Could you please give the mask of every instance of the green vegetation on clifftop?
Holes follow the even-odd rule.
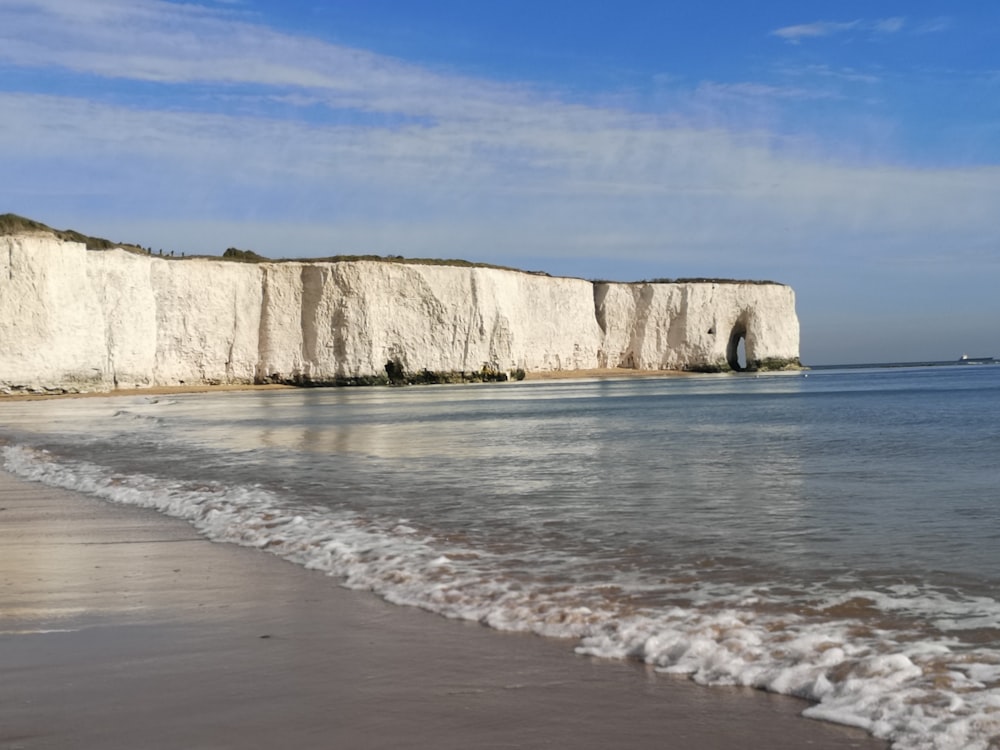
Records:
[[[106,239],[88,236],[74,230],[56,230],[42,223],[10,213],[0,215],[0,236],[27,233],[49,233],[62,240],[81,243],[85,245],[88,250],[105,250],[115,248],[120,248],[134,252],[147,253],[141,246],[130,243],[116,243]]]
[[[403,264],[496,269],[549,277],[549,273],[541,271],[529,271],[501,265],[456,259],[407,258],[400,255],[350,254],[340,254],[316,258],[272,259],[253,251],[230,247],[221,255],[221,260],[246,263],[289,263],[293,262],[332,263],[365,261]],[[56,230],[40,222],[10,213],[0,215],[0,236],[25,233],[49,233],[63,240],[85,244],[88,250],[106,250],[114,248],[121,248],[131,252],[153,254],[152,249],[129,243],[117,243],[101,238],[89,236],[73,230]],[[604,280],[590,280],[593,284],[616,283],[641,284],[685,284],[694,283],[783,285],[777,282],[765,280],[739,280],[735,279],[694,277],[690,278],[660,278],[631,282],[615,282]],[[219,256],[201,256],[181,253],[181,257],[219,260]],[[174,253],[165,253],[161,250],[158,255],[165,258],[174,258]]]

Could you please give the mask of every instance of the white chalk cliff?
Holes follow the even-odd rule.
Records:
[[[277,382],[331,383],[384,374],[386,361],[396,361],[407,371],[470,372],[490,363],[502,370],[570,370],[587,368],[700,369],[739,367],[736,348],[742,339],[747,367],[798,363],[799,330],[792,289],[781,284],[720,282],[660,283],[598,283],[495,268],[412,264],[391,261],[285,262],[244,263],[205,259],[170,259],[117,249],[94,251],[43,232],[0,236],[0,391],[76,391],[177,384]]]

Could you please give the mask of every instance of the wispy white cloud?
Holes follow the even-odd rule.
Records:
[[[703,96],[722,98],[759,99],[770,100],[811,100],[837,98],[836,94],[828,90],[797,86],[782,86],[752,82],[721,83],[717,82],[703,82],[696,88],[696,93]]]
[[[7,159],[8,186],[30,187],[47,167],[118,196],[142,195],[166,214],[233,215],[233,204],[260,217],[280,220],[280,212],[327,218],[328,239],[342,237],[354,250],[367,244],[404,252],[499,258],[536,254],[543,246],[551,258],[598,251],[594,237],[619,236],[627,226],[629,239],[614,247],[614,256],[638,261],[717,265],[721,268],[747,265],[746,248],[767,247],[767,264],[810,262],[815,248],[837,246],[839,256],[853,255],[863,265],[874,244],[915,240],[905,253],[912,259],[941,246],[925,244],[929,237],[970,238],[995,231],[995,206],[1000,204],[1000,169],[922,171],[899,168],[847,167],[781,153],[769,136],[658,126],[642,118],[609,126],[607,113],[576,110],[571,128],[560,115],[494,125],[463,122],[395,129],[372,129],[365,126],[318,127],[304,123],[223,115],[133,110],[60,97],[0,94],[0,149],[24,156]],[[263,247],[235,223],[233,240],[274,253],[306,254],[332,251],[286,226],[280,235],[295,248]]]
[[[556,92],[474,78],[266,28],[239,10],[142,0],[20,0],[4,5],[0,57],[8,66],[56,69],[98,79],[150,82],[169,101],[0,92],[0,147],[6,155],[0,205],[85,206],[125,225],[124,214],[192,243],[187,250],[216,251],[227,242],[282,256],[365,250],[465,257],[535,266],[531,259],[546,257],[549,271],[589,257],[612,266],[627,261],[670,269],[661,275],[706,274],[784,277],[786,272],[848,264],[861,269],[886,246],[911,260],[937,255],[944,243],[1000,242],[994,207],[1000,204],[1000,169],[922,170],[863,163],[849,166],[767,131],[765,119],[752,131],[711,115],[732,102],[792,103],[836,96],[824,90],[753,82],[705,83],[688,93],[696,102],[688,114],[652,114],[572,101]],[[888,20],[815,26],[781,35],[790,40],[857,29],[886,34],[903,27]],[[183,95],[193,83],[198,97],[267,102],[279,108],[195,107]],[[812,73],[869,82],[866,72],[821,67]],[[144,242],[167,245],[170,240],[150,237]]]
[[[954,25],[953,19],[946,16],[942,16],[924,21],[918,24],[914,29],[914,33],[921,34],[928,34],[944,32],[952,29]]]
[[[865,32],[877,34],[893,34],[902,31],[907,22],[904,17],[891,17],[882,19],[870,20],[858,19],[844,22],[830,21],[819,21],[782,27],[770,32],[774,35],[796,44],[805,39],[833,36],[850,32]]]
[[[863,71],[850,67],[834,67],[827,65],[812,64],[800,69],[794,72],[801,74],[813,75],[826,78],[858,83],[875,84],[882,80],[881,76],[872,72]],[[785,72],[791,72],[787,68]]]
[[[515,107],[525,99],[519,88],[455,75],[444,75],[367,51],[282,33],[245,20],[241,15],[191,4],[177,4],[160,0],[79,0],[71,3],[60,0],[19,0],[4,12],[4,23],[0,28],[0,60],[15,66],[57,69],[110,78],[173,84],[251,85],[295,92],[310,91],[331,106],[377,111],[402,111],[419,115],[459,117]]]
[[[889,34],[900,32],[903,28],[906,20],[902,17],[891,17],[884,19],[878,20],[871,22],[869,26],[872,31]]]
[[[796,44],[804,38],[828,36],[857,28],[861,21],[843,22],[818,21],[813,23],[792,25],[774,30],[772,34]]]

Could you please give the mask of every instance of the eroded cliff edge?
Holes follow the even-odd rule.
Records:
[[[0,236],[0,391],[77,391],[160,385],[273,382],[331,384],[385,375],[386,362],[395,362],[407,372],[476,372],[487,366],[504,371],[570,370],[603,367],[704,370],[738,368],[742,357],[748,370],[798,364],[799,330],[792,288],[774,283],[701,282],[685,283],[600,283],[492,268],[371,261],[239,263],[207,259],[174,260],[117,249],[88,251],[84,245],[41,232]]]

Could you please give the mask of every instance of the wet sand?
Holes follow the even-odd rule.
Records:
[[[92,398],[126,396],[149,396],[217,392],[263,390],[294,390],[296,386],[276,384],[243,384],[235,383],[214,385],[204,384],[189,384],[170,386],[155,386],[117,389],[106,391],[60,392],[46,393],[26,392],[0,393],[0,401],[31,401],[68,398]]]
[[[802,719],[800,701],[750,690],[703,688],[683,679],[658,675],[640,665],[576,657],[569,642],[503,633],[388,604],[367,593],[347,591],[330,578],[256,550],[207,542],[186,524],[143,509],[115,506],[92,498],[23,481],[0,471],[0,750],[48,748],[157,749],[293,748],[575,748],[738,749],[884,750],[885,746],[857,730]]]
[[[274,384],[256,384],[234,383],[232,384],[190,384],[170,386],[155,386],[117,389],[108,391],[59,392],[47,393],[26,392],[0,393],[0,400],[27,401],[66,398],[84,398],[143,395],[150,396],[195,393],[262,390],[292,390],[301,386]],[[525,380],[532,381],[623,378],[643,378],[688,377],[698,373],[675,370],[645,370],[621,368],[593,368],[589,369],[526,372]],[[366,386],[343,386],[347,388]]]
[[[623,368],[591,368],[589,369],[541,371],[526,373],[525,380],[552,380],[585,379],[635,378],[691,377],[699,373],[677,370],[646,370]]]

